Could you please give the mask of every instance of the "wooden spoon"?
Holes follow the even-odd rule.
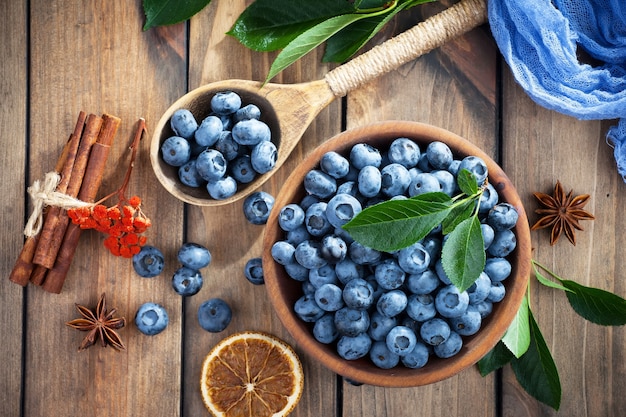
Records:
[[[418,24],[404,33],[390,39],[327,73],[323,80],[289,85],[232,79],[208,84],[191,91],[173,103],[160,119],[153,135],[150,151],[152,165],[157,177],[167,190],[182,201],[199,206],[217,206],[231,203],[247,196],[264,184],[285,161],[319,112],[336,98],[343,97],[350,91],[430,51],[486,22],[487,18],[486,0],[464,0]],[[182,108],[190,110],[198,120],[204,119],[210,112],[210,101],[212,96],[219,91],[234,91],[240,95],[243,103],[253,103],[261,109],[263,119],[269,126],[278,150],[276,166],[271,172],[258,176],[250,183],[240,187],[234,196],[221,200],[212,199],[203,187],[195,188],[185,186],[178,179],[178,169],[165,164],[159,154],[161,143],[173,134],[168,122],[175,111]]]

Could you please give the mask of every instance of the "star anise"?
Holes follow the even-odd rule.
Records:
[[[553,196],[535,191],[534,195],[545,208],[536,209],[534,212],[542,216],[532,227],[531,230],[552,227],[550,240],[550,244],[554,246],[563,232],[573,245],[576,245],[575,230],[583,230],[579,223],[580,220],[592,220],[596,218],[593,215],[583,209],[590,197],[588,194],[573,196],[573,190],[566,195],[563,190],[561,183],[557,180],[554,190]]]
[[[114,308],[107,312],[105,293],[102,293],[96,307],[95,312],[79,304],[75,304],[76,308],[82,317],[73,320],[66,323],[67,326],[76,329],[89,332],[85,337],[77,350],[81,351],[95,344],[98,338],[100,338],[101,344],[104,348],[108,345],[112,346],[115,350],[125,350],[126,348],[121,338],[115,330],[123,328],[126,323],[125,318],[115,318],[114,316],[117,310]]]

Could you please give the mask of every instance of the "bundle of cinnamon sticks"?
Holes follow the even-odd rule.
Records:
[[[95,199],[102,181],[107,158],[121,120],[105,113],[102,117],[81,111],[74,130],[66,144],[57,162],[54,170],[60,174],[60,181],[56,187],[56,191],[85,202],[92,203]],[[50,293],[60,293],[77,247],[81,231],[80,227],[71,223],[65,209],[50,205],[44,214],[41,230],[36,236],[28,236],[8,279],[25,287],[29,282],[39,286]]]

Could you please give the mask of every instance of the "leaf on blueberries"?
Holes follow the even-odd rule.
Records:
[[[453,206],[449,214],[442,223],[442,233],[445,235],[450,233],[463,221],[470,218],[475,209],[476,205],[474,199],[467,199],[462,201],[457,205]]]
[[[465,194],[469,196],[476,194],[479,190],[476,178],[469,170],[465,169],[461,169],[457,175],[457,183],[461,191]]]
[[[454,230],[450,233],[442,249],[441,259],[443,268],[450,281],[461,291],[467,290],[476,280],[484,268],[486,259],[480,222],[476,216],[472,216],[458,224]]]
[[[257,51],[274,51],[284,48],[299,35],[319,23],[336,16],[355,12],[355,7],[350,2],[333,0],[302,1],[286,0],[256,0],[242,12],[228,34],[235,37],[247,48]]]
[[[528,350],[531,340],[529,318],[529,305],[527,296],[524,297],[517,313],[502,339],[503,343],[516,358],[519,358]]]
[[[575,312],[587,320],[596,324],[608,326],[617,326],[626,324],[626,300],[610,292],[596,288],[587,287],[570,280],[560,280],[564,287],[569,290],[566,294],[569,302]]]
[[[359,243],[377,250],[390,252],[409,246],[423,238],[434,228],[439,225],[448,214],[450,210],[451,199],[444,193],[437,192],[433,193],[427,193],[404,200],[389,200],[366,208],[362,211],[343,227]]]
[[[532,311],[528,310],[529,315],[531,342],[526,353],[519,358],[512,358],[511,365],[518,381],[523,389],[539,401],[550,406],[555,410],[559,410],[561,399],[561,386],[557,368],[546,343],[533,316]]]
[[[189,0],[182,2],[175,0],[144,0],[143,5],[144,13],[146,17],[146,21],[143,28],[144,31],[153,27],[174,24],[187,20],[200,11],[212,0]]]
[[[478,364],[479,372],[483,377],[496,370],[501,368],[510,362],[514,357],[513,353],[506,347],[502,341],[499,341],[493,349],[489,353],[479,360]]]

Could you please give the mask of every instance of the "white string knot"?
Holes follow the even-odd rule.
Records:
[[[59,173],[51,171],[46,174],[43,180],[36,180],[27,190],[33,204],[33,210],[26,224],[24,231],[24,235],[28,237],[36,236],[41,230],[43,226],[43,211],[46,206],[54,206],[64,208],[64,209],[90,206],[91,204],[79,200],[66,194],[55,191],[61,179]]]

